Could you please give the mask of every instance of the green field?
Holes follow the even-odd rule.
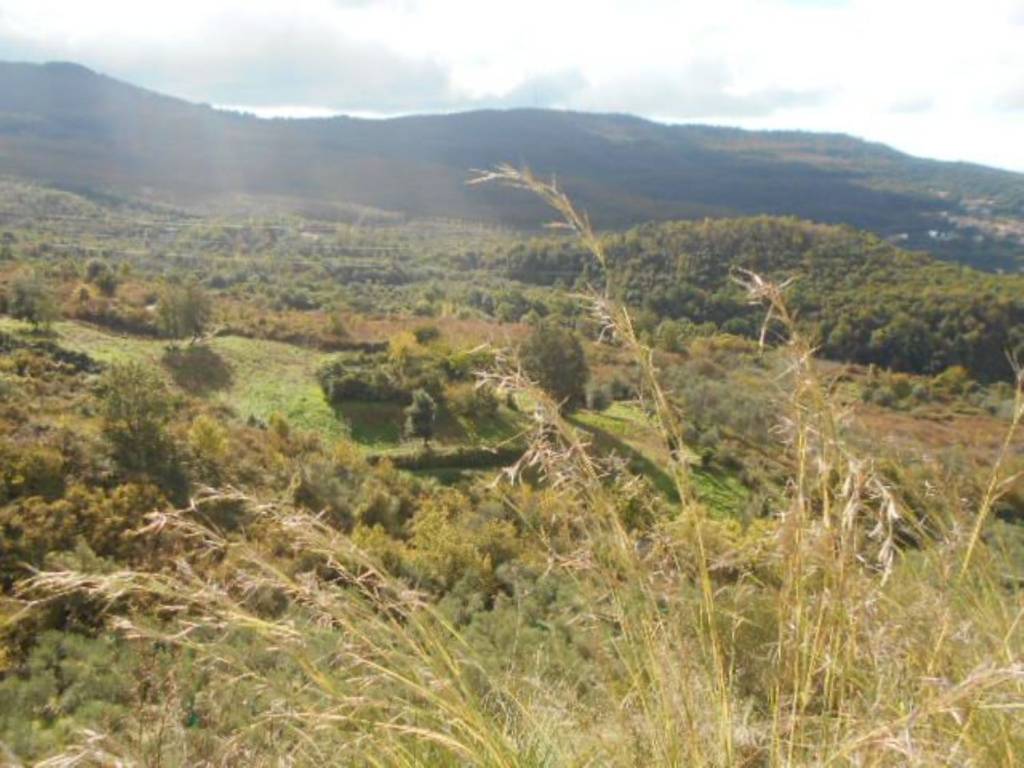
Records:
[[[604,411],[580,411],[570,419],[590,434],[597,449],[604,453],[615,453],[627,459],[633,470],[645,476],[669,499],[678,500],[678,494],[672,479],[663,468],[669,466],[669,456],[663,440],[651,420],[637,403],[616,402]],[[748,491],[736,477],[723,471],[694,466],[692,472],[697,496],[717,514],[733,514],[740,510],[748,495]]]
[[[422,449],[418,442],[403,439],[403,406],[399,403],[350,401],[334,409],[324,398],[315,375],[326,354],[283,342],[232,336],[215,337],[200,345],[180,347],[172,354],[164,340],[116,334],[77,322],[57,322],[53,327],[53,340],[68,349],[83,352],[103,363],[138,361],[163,371],[169,384],[208,402],[229,408],[239,420],[257,419],[266,423],[274,413],[284,416],[292,427],[317,434],[327,441],[350,438],[369,455],[390,456],[413,454]],[[668,499],[678,498],[672,479],[664,470],[668,453],[652,422],[637,404],[617,402],[604,411],[579,411],[570,420],[589,433],[598,451],[625,456],[634,470],[648,478]],[[509,445],[521,437],[522,417],[503,406],[493,418],[475,420],[457,416],[442,406],[438,412],[434,445],[442,449]],[[743,504],[748,492],[734,476],[697,467],[694,472],[698,496],[718,513],[733,512]],[[0,331],[27,334],[27,324],[0,317]]]
[[[51,339],[67,349],[83,352],[102,363],[137,361],[162,371],[170,385],[213,404],[229,407],[239,420],[255,419],[267,422],[274,413],[284,416],[292,427],[318,434],[328,441],[350,437],[370,454],[414,453],[420,446],[403,438],[404,409],[400,403],[350,401],[334,410],[323,396],[315,375],[326,354],[287,343],[233,336],[214,337],[200,345],[179,347],[177,352],[169,353],[166,340],[116,334],[85,324],[70,321],[55,323]],[[503,407],[494,418],[474,420],[456,416],[443,407],[438,412],[435,442],[440,446],[495,445],[514,440],[520,431],[517,415]],[[28,333],[28,324],[0,317],[0,331],[22,335]]]

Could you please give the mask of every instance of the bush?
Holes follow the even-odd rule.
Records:
[[[520,347],[519,354],[525,372],[532,378],[568,412],[585,404],[585,391],[589,370],[581,343],[573,333],[551,321],[547,320],[538,324]]]
[[[432,325],[423,325],[414,329],[413,334],[417,342],[422,345],[439,339],[441,334],[437,326]]]
[[[227,432],[215,419],[205,415],[200,415],[193,422],[188,433],[188,445],[193,462],[200,477],[209,482],[217,482],[229,457],[230,445]]]
[[[90,259],[86,266],[86,281],[96,286],[104,296],[110,297],[115,294],[119,283],[119,279],[115,271],[106,262],[99,259]]]
[[[104,434],[112,445],[116,460],[126,470],[158,474],[165,470],[172,453],[172,447],[165,429],[172,413],[172,401],[163,380],[150,368],[135,362],[113,364],[100,382],[101,411]]]
[[[399,382],[396,376],[390,372],[386,358],[381,355],[357,354],[359,355],[339,355],[323,365],[317,373],[317,377],[323,392],[328,401],[334,405],[339,405],[347,401],[408,402],[410,394]]]
[[[14,318],[24,320],[30,323],[34,329],[47,328],[60,316],[54,297],[40,276],[35,272],[19,276],[13,282],[7,308],[8,313]]]
[[[446,401],[450,410],[457,415],[472,419],[492,418],[497,414],[499,403],[497,395],[492,387],[485,385],[480,386],[466,382],[451,386],[446,391]]]
[[[593,384],[587,387],[586,396],[586,405],[588,409],[596,411],[602,411],[607,409],[612,404],[612,398],[607,386],[601,385]]]
[[[406,419],[405,431],[410,437],[421,438],[426,445],[433,436],[436,416],[436,403],[429,393],[422,389],[417,389],[412,396],[412,401],[405,412]]]
[[[110,490],[71,485],[63,497],[48,499],[37,496],[22,498],[0,508],[0,550],[5,554],[0,560],[0,580],[6,589],[18,575],[24,575],[25,566],[42,567],[45,558],[53,552],[71,550],[79,539],[83,539],[92,551],[101,556],[127,558],[148,545],[144,540],[133,539],[125,534],[140,524],[147,513],[166,506],[166,500],[157,488],[148,484],[129,483]]]
[[[31,447],[20,450],[15,446],[0,442],[0,503],[21,496],[41,496],[48,499],[60,498],[64,491],[64,457],[59,451],[43,446]]]
[[[635,384],[616,374],[608,384],[608,392],[613,401],[625,401],[637,399],[638,393]]]

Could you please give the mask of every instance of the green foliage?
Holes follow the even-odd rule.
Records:
[[[412,395],[412,402],[405,410],[405,433],[411,437],[423,439],[425,446],[434,435],[434,429],[437,407],[433,398],[425,389],[416,389]]]
[[[469,499],[455,491],[441,491],[425,502],[417,512],[411,523],[410,554],[411,566],[421,578],[445,591],[455,586],[457,582],[469,579],[486,592],[494,590],[494,569],[517,556],[521,546],[514,525],[499,516],[484,514],[474,509]]]
[[[24,576],[26,567],[41,568],[47,556],[55,552],[72,550],[80,539],[99,556],[130,560],[132,556],[146,551],[147,542],[134,540],[127,533],[143,523],[145,514],[165,508],[168,503],[161,492],[153,485],[130,483],[110,489],[92,488],[77,483],[70,486],[63,495],[49,499],[39,496],[21,498],[0,508],[0,548],[6,554],[0,563],[0,579],[8,589],[16,577]]]
[[[386,362],[385,356],[362,353],[354,355],[350,353],[337,356],[323,364],[317,372],[317,378],[327,401],[337,406],[349,400],[383,402],[408,402],[409,393],[402,385],[398,376]]]
[[[216,483],[221,479],[228,464],[230,445],[227,431],[218,421],[206,415],[200,415],[193,421],[188,433],[188,447],[199,476],[207,482]]]
[[[415,389],[424,389],[436,400],[443,399],[447,380],[467,377],[469,371],[484,358],[467,352],[456,352],[446,355],[443,350],[426,349],[420,346],[412,334],[405,334],[391,339],[389,354],[358,352],[341,353],[325,361],[317,371],[317,379],[328,402],[337,407],[353,401],[409,404]]]
[[[571,411],[585,404],[586,385],[589,377],[589,370],[581,342],[572,332],[551,321],[545,321],[537,325],[520,347],[519,355],[524,371],[532,378],[567,411]]]
[[[202,336],[208,328],[213,312],[212,299],[202,287],[193,279],[181,284],[170,283],[165,285],[160,295],[156,313],[157,325],[163,335],[171,339],[179,339],[188,338],[194,341]]]
[[[47,329],[59,316],[58,307],[49,287],[37,272],[30,272],[19,275],[11,284],[11,293],[7,303],[7,312],[14,318],[27,321],[36,329]]]
[[[636,309],[635,325],[665,351],[679,351],[687,340],[718,330],[749,337],[760,334],[761,316],[731,279],[738,267],[781,281],[795,277],[788,301],[806,329],[821,338],[823,357],[934,375],[951,366],[964,366],[976,379],[1005,379],[1010,373],[1004,352],[1024,349],[1024,278],[1012,275],[992,276],[939,262],[924,254],[904,251],[873,235],[844,227],[823,226],[788,218],[760,218],[648,224],[604,238],[613,293]],[[507,253],[510,269],[527,280],[536,268],[536,279],[543,281],[544,269],[532,265],[550,249],[561,250],[567,246],[536,241],[528,247],[513,246]],[[590,264],[580,256],[564,261],[574,278],[590,280]],[[778,340],[779,328],[771,326],[768,340]]]
[[[111,297],[115,294],[120,281],[119,277],[115,271],[107,262],[97,259],[91,259],[86,265],[86,280],[96,286],[104,296]]]
[[[497,395],[493,387],[486,385],[476,385],[469,382],[461,382],[451,386],[446,390],[445,397],[446,404],[452,413],[470,419],[492,419],[498,414],[499,403]]]
[[[166,427],[172,413],[173,405],[170,395],[162,379],[151,368],[136,362],[113,364],[100,382],[101,411],[104,434],[111,443],[115,457],[123,468],[131,472],[158,474],[165,470],[172,456],[172,446]]]
[[[414,329],[413,334],[418,344],[424,345],[439,339],[441,334],[436,325],[421,325]]]
[[[20,448],[5,441],[0,441],[0,504],[20,496],[41,496],[48,499],[58,498],[63,494],[65,482],[64,472],[65,466],[64,456],[57,450],[44,446],[37,446]]]

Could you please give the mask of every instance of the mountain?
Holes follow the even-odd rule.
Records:
[[[910,248],[928,249],[941,257],[992,269],[1024,269],[1024,175],[975,165],[921,159],[844,135],[794,132],[757,132],[705,126],[668,126],[629,116],[537,110],[484,111],[378,120],[349,118],[264,120],[156,94],[65,62],[40,65],[0,63],[0,173],[89,194],[140,197],[194,207],[254,200],[319,215],[347,206],[362,206],[417,217],[453,217],[535,227],[548,216],[536,202],[513,191],[465,186],[469,171],[503,162],[526,164],[541,173],[556,173],[562,185],[602,228],[622,228],[642,221],[762,214],[789,215],[868,229]]]

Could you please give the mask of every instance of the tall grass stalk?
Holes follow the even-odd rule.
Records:
[[[473,180],[522,188],[548,202],[605,272],[605,288],[584,295],[606,334],[634,357],[659,430],[672,455],[670,471],[679,492],[678,508],[639,537],[623,523],[622,506],[644,488],[618,465],[594,457],[584,436],[511,360],[482,378],[530,405],[536,422],[529,450],[493,490],[511,506],[526,504],[516,482],[536,473],[552,518],[522,514],[523,532],[544,555],[549,569],[573,581],[581,600],[571,627],[591,648],[586,675],[543,679],[523,659],[496,669],[439,609],[316,516],[223,489],[197,498],[190,510],[154,516],[140,535],[166,538],[180,552],[173,570],[38,574],[22,587],[27,601],[45,602],[71,593],[150,609],[115,620],[127,637],[177,646],[204,659],[214,682],[244,691],[251,718],[216,744],[221,764],[568,766],[789,766],[1016,765],[1024,758],[1023,598],[998,550],[986,546],[984,531],[1007,478],[1003,467],[1022,414],[1020,386],[1010,434],[970,523],[939,528],[922,519],[928,510],[913,510],[848,436],[847,416],[814,362],[814,347],[785,303],[786,284],[741,271],[735,278],[751,300],[767,307],[761,342],[777,336],[788,365],[779,386],[787,394],[777,422],[790,475],[772,517],[742,531],[711,516],[695,496],[683,440],[685,419],[661,385],[654,354],[640,339],[626,307],[614,297],[613,262],[588,220],[556,185],[506,165]],[[259,537],[225,536],[202,522],[204,505],[228,497],[245,504],[258,521]],[[99,764],[127,748],[91,736],[60,765]],[[283,595],[291,609],[277,614],[257,607],[267,595]],[[950,519],[958,519],[959,496],[949,493]],[[297,560],[315,564],[307,569],[282,566]]]

